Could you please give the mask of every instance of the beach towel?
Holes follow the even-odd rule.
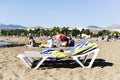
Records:
[[[62,53],[64,52],[68,55],[67,56],[72,54],[74,50],[82,47],[88,44],[90,42],[86,41],[82,41],[84,42],[81,42],[75,46],[67,49],[66,50],[62,50],[61,52],[61,50],[57,51],[58,50],[48,49],[43,51],[39,54],[49,54],[53,53],[53,56],[56,55],[59,55],[59,53],[62,58],[62,56],[66,56],[66,55]],[[52,60],[57,60],[61,59],[60,57],[56,57],[54,58],[48,58]],[[57,54],[55,54],[55,53],[56,53]]]
[[[48,49],[47,50],[43,50],[43,51],[39,53],[41,54],[51,54],[53,52],[59,52],[56,50]],[[55,61],[61,59],[59,58],[48,58],[52,61]]]
[[[72,51],[76,49],[80,48],[90,43],[88,41],[84,41],[79,43],[73,47],[68,48],[67,50],[71,50]]]
[[[52,57],[57,58],[65,58],[69,57],[73,55],[79,54],[79,53],[88,49],[92,47],[98,45],[96,43],[93,43],[89,44],[80,48],[73,50],[75,51],[67,50],[63,52],[52,52]]]

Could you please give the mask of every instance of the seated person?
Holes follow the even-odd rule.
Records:
[[[74,41],[70,36],[69,40],[67,37],[66,41],[66,45],[64,46],[69,47],[73,47],[75,43],[74,42]]]
[[[61,40],[61,44],[59,45],[65,47],[69,46],[69,39],[65,36],[61,36],[60,38]]]
[[[60,43],[61,48],[62,47],[66,47],[68,43],[65,41],[64,41]]]
[[[71,47],[75,45],[75,44],[74,40],[70,37],[69,42],[69,47]]]
[[[29,43],[25,45],[28,47],[35,47],[36,45],[36,43],[33,37],[31,35],[29,38]]]
[[[53,40],[51,37],[48,37],[47,44],[43,45],[41,45],[41,47],[45,47],[50,48],[55,47]]]
[[[70,43],[69,44],[69,39],[67,39],[66,42],[66,47],[69,47]]]

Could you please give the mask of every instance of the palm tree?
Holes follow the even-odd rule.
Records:
[[[69,28],[70,27],[63,27],[61,33],[65,34],[66,36],[70,35],[67,33],[70,31]]]
[[[80,35],[80,29],[79,31],[76,27],[75,29],[72,29],[71,32],[72,36],[73,36],[77,37],[75,36]]]
[[[56,35],[56,34],[60,33],[60,28],[59,27],[55,27],[51,30],[52,34],[52,35]]]

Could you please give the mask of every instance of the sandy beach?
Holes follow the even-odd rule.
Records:
[[[62,65],[54,67],[48,65],[44,66],[41,66],[38,70],[30,69],[26,69],[17,57],[18,54],[23,52],[26,51],[41,51],[45,49],[46,48],[29,48],[24,46],[12,47],[8,47],[0,48],[0,80],[120,80],[120,44],[120,40],[116,40],[108,42],[102,41],[93,41],[98,44],[98,46],[100,49],[100,51],[93,65],[93,67],[88,69],[80,67],[79,65],[75,63],[71,65],[65,66],[67,65]],[[17,38],[1,37],[0,40],[7,41],[15,41],[23,43],[26,43],[27,39],[25,38]]]

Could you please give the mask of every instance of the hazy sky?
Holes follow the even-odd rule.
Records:
[[[112,24],[120,24],[120,0],[0,0],[0,23],[7,24],[17,24],[25,26],[37,26],[37,25],[45,27],[51,27],[55,26],[64,27],[62,26],[71,27],[85,27],[91,25],[96,25],[100,27],[104,27],[108,26]]]

